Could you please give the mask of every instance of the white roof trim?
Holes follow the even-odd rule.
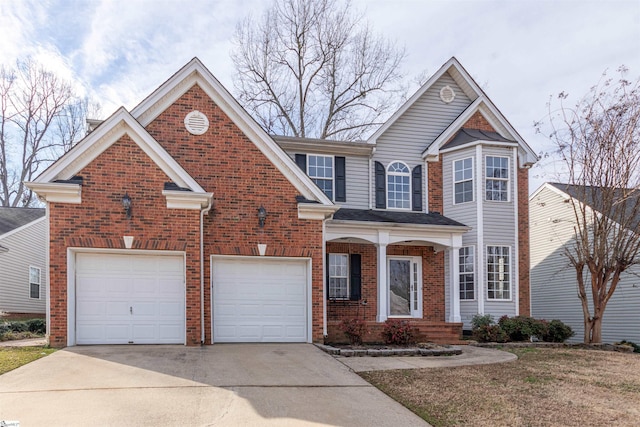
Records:
[[[335,205],[329,206],[320,204],[310,203],[298,203],[298,218],[300,219],[323,220],[331,217],[340,207]]]
[[[502,141],[480,140],[475,140],[477,141],[472,141],[464,144],[453,147],[440,150],[440,153],[446,153],[456,151],[461,149],[470,148],[480,144],[483,145],[487,145],[501,147],[514,148],[516,147],[515,143],[511,143]]]
[[[489,113],[496,117],[500,125],[504,126],[510,133],[501,137],[507,138],[511,137],[518,143],[521,160],[523,166],[530,165],[538,161],[538,156],[529,146],[495,107],[485,95],[483,94],[472,103],[443,131],[423,153],[423,158],[432,157],[437,156],[441,147],[448,142],[453,135],[460,130],[465,123],[477,112],[481,113],[497,132],[500,128],[493,120]]]
[[[33,226],[42,221],[46,221],[48,216],[44,215],[46,216],[41,217],[30,222],[19,227],[9,231],[1,235],[0,236],[0,240],[1,240],[19,232],[29,227]]]
[[[529,201],[531,201],[545,189],[547,189],[559,195],[565,199],[566,200],[572,199],[571,198],[571,196],[553,185],[551,183],[545,182],[529,196]]]
[[[25,185],[36,193],[41,198],[48,202],[55,202],[77,204],[81,204],[81,184],[72,183],[40,182],[33,181],[35,182],[25,182]]]
[[[194,85],[198,84],[211,99],[279,170],[305,198],[319,202],[325,205],[334,205],[331,201],[277,144],[238,103],[235,99],[201,62],[198,58],[194,58],[131,111],[133,115],[143,126],[147,125]]]
[[[187,191],[173,190],[163,190],[162,195],[166,197],[167,205],[167,209],[183,209],[200,210],[207,207],[211,202],[213,197],[213,193],[196,193]]]
[[[187,188],[197,193],[204,193],[204,190],[125,109],[121,107],[99,127],[80,142],[73,148],[41,174],[34,182],[38,184],[49,183],[56,180],[64,180],[69,179],[79,172],[113,144],[126,134],[146,153],[171,180],[179,186]]]

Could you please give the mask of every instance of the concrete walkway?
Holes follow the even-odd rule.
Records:
[[[436,357],[420,356],[396,357],[348,357],[336,356],[337,361],[338,360],[356,372],[398,369],[439,368],[461,366],[501,363],[516,360],[517,356],[515,354],[493,349],[470,346],[460,346],[463,354],[451,356],[440,356]]]
[[[159,345],[155,346],[89,346],[64,349],[0,376],[0,420],[20,421],[20,425],[75,426],[98,425],[139,426],[175,425],[196,426],[319,426],[428,426],[423,420],[366,382],[344,365],[311,344],[220,344],[215,346],[195,347]]]
[[[46,338],[30,338],[32,339],[14,340],[4,341],[0,341],[0,347],[19,347],[40,346],[46,346]]]

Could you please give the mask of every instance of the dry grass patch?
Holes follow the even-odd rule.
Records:
[[[448,368],[365,372],[364,378],[435,426],[473,425],[478,426],[598,426],[606,425],[637,426],[640,421],[640,355],[589,350],[524,348],[511,350],[520,357],[517,361],[501,364]]]
[[[29,347],[0,347],[0,375],[52,353],[56,350],[55,349],[41,346],[31,346]]]

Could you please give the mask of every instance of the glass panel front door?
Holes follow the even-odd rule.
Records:
[[[389,259],[389,316],[411,316],[413,304],[412,302],[414,295],[412,283],[411,264],[411,260],[403,259]]]

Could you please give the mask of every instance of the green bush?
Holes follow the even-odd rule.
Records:
[[[363,336],[367,333],[367,327],[366,323],[362,319],[356,318],[342,320],[340,325],[340,329],[348,338],[351,345],[361,345]]]
[[[548,325],[546,321],[540,321],[528,316],[517,316],[510,318],[507,316],[502,316],[499,321],[499,325],[508,336],[510,341],[529,341],[533,336],[543,339],[543,336],[547,333]]]
[[[477,314],[472,319],[472,337],[479,342],[497,342],[502,343],[506,342],[510,339],[499,324],[495,324],[493,317],[489,314],[481,315]]]
[[[0,322],[0,335],[2,335],[6,333],[11,331],[10,323],[6,322],[2,322],[1,324]]]
[[[548,322],[547,329],[542,336],[543,341],[548,342],[563,342],[572,337],[575,333],[570,326],[563,323],[562,321],[554,319]]]
[[[10,322],[10,328],[12,332],[27,332],[29,329],[27,323],[24,321],[12,321],[14,322]]]
[[[494,324],[493,316],[489,314],[487,314],[483,315],[478,314],[474,315],[471,322],[472,324],[472,329],[481,328],[479,327],[485,326],[489,326]]]
[[[406,320],[399,320],[389,319],[385,322],[382,334],[386,344],[405,346],[411,345],[416,343],[418,330]]]
[[[634,351],[634,353],[640,353],[640,345],[636,344],[633,342],[625,340],[623,340],[616,344],[625,345],[627,345],[633,347]]]
[[[26,321],[28,329],[30,332],[40,334],[44,334],[46,331],[46,321],[43,319],[31,319],[27,321]]]

